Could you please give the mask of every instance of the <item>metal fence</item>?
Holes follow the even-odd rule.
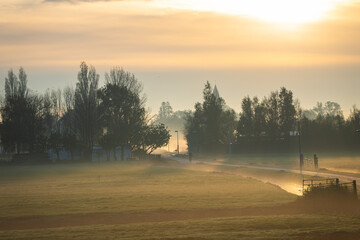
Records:
[[[357,198],[357,189],[356,180],[354,180],[350,182],[340,182],[338,178],[329,178],[325,179],[311,179],[303,180],[303,194],[305,195],[311,191],[315,189],[329,189],[331,188],[336,189],[340,189],[349,193],[355,197]]]

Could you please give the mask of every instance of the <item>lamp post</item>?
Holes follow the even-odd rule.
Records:
[[[178,130],[175,130],[175,131],[177,134],[177,152],[179,155],[179,141]]]

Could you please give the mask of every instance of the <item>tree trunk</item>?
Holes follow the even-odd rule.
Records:
[[[124,160],[124,147],[125,146],[121,145],[121,160]]]
[[[56,151],[57,159],[58,162],[60,160],[60,156],[58,148]]]
[[[109,163],[110,159],[110,150],[106,149],[108,150],[105,150],[106,154],[106,158]]]
[[[114,160],[117,161],[116,152],[116,147],[114,147],[113,150],[114,156]]]

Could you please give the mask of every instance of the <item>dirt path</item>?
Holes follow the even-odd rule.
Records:
[[[307,175],[312,176],[318,176],[326,178],[339,178],[339,180],[347,182],[352,182],[350,181],[356,180],[359,185],[360,183],[360,178],[356,177],[338,174],[332,173],[327,173],[311,171],[303,171],[300,174],[300,170],[289,169],[285,168],[269,167],[257,166],[242,164],[232,164],[215,162],[199,161],[192,161],[192,163],[205,164],[205,165],[218,166],[228,166],[238,168],[242,168],[257,169],[273,171],[280,171],[299,174]],[[183,164],[189,164],[188,160],[183,158],[175,157],[168,155],[165,158],[176,161]]]

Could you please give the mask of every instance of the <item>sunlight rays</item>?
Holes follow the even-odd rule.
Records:
[[[293,24],[310,22],[318,20],[324,17],[326,13],[333,9],[338,2],[344,2],[344,0],[296,0],[292,1],[286,0],[254,0],[248,1],[220,0],[179,0],[167,1],[161,0],[157,2],[160,6],[173,8],[215,12],[227,14],[247,16],[269,22],[288,24]]]

